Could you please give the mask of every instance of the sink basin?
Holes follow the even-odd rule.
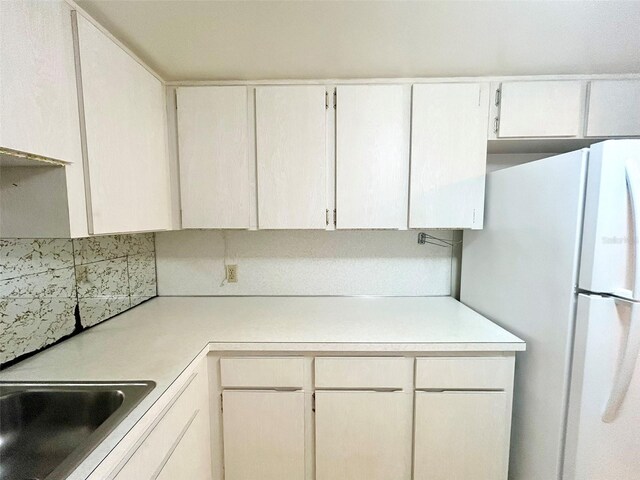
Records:
[[[54,480],[66,478],[102,440],[156,385],[151,380],[119,383],[96,382],[74,383],[0,383],[0,480]]]

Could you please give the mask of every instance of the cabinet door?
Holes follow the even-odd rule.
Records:
[[[186,380],[181,393],[177,393],[177,398],[167,400],[168,404],[163,412],[152,414],[161,417],[152,419],[155,424],[141,442],[136,441],[134,450],[113,480],[137,480],[154,478],[171,462],[168,472],[175,471],[180,468],[185,468],[189,462],[194,471],[211,474],[211,444],[208,383],[206,363],[204,359],[197,369],[197,375]],[[186,478],[207,479],[210,477],[200,475],[193,477],[186,475],[173,478]],[[187,447],[181,446],[185,442]],[[107,478],[103,475],[98,478]]]
[[[89,195],[87,199],[90,206],[90,233],[98,234],[158,230],[170,228],[170,198],[165,89],[161,82],[87,20],[79,15],[77,21],[86,137]]]
[[[260,229],[326,229],[326,176],[326,127],[325,86],[273,86],[256,88],[256,136],[258,199],[258,224]]]
[[[250,215],[249,201],[250,191],[248,152],[247,87],[226,86],[222,87],[182,87],[177,89],[177,101],[182,219],[182,228],[248,228]]]
[[[590,81],[590,88],[588,108],[586,137],[640,136],[640,80],[624,80],[618,81],[610,80]]]
[[[414,228],[481,228],[484,208],[484,193],[486,166],[488,102],[488,84],[424,84],[413,86],[412,111],[410,200],[409,227]]]
[[[338,479],[361,480],[407,480],[411,478],[411,443],[412,413],[411,394],[400,392],[332,391],[316,391],[316,480],[333,480]]]
[[[211,454],[209,436],[209,424],[206,417],[199,412],[183,434],[170,456],[155,478],[158,480],[175,480],[179,479],[210,480],[212,476]]]
[[[223,428],[225,480],[303,480],[305,475],[304,392],[252,391],[224,391],[223,396]]]
[[[354,86],[337,86],[336,167],[336,186],[337,228],[354,229],[378,228],[397,229],[407,228],[410,136],[410,87],[397,85]]]
[[[515,137],[575,137],[581,133],[581,120],[585,98],[584,83],[579,81],[532,81],[528,82],[510,82],[501,84],[498,137],[502,138]]]
[[[0,1],[0,76],[2,84],[0,90],[0,147],[71,162],[82,162],[71,18],[71,10],[64,1]]]
[[[416,392],[415,405],[414,474],[414,480],[499,480],[507,478],[508,441],[509,437],[506,402],[506,394],[502,392]]]

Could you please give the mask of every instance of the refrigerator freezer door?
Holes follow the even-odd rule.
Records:
[[[567,431],[566,455],[564,464],[565,480],[627,480],[640,478],[640,370],[636,351],[632,352],[636,365],[632,370],[629,385],[625,388],[617,412],[608,418],[603,418],[608,403],[624,365],[625,354],[631,353],[628,348],[639,340],[628,335],[637,335],[640,331],[634,323],[640,317],[632,311],[640,308],[639,304],[607,297],[580,295],[578,303],[573,368]]]
[[[575,313],[575,288],[577,284],[588,151],[578,151],[495,172],[487,176],[485,223],[483,231],[465,231],[462,260],[461,301],[527,341],[527,351],[517,355],[516,366],[510,474],[512,480],[559,480],[562,470],[561,464],[569,386],[570,363]]]
[[[640,255],[635,254],[638,246],[636,239],[640,233],[633,225],[640,223],[640,211],[634,211],[633,203],[640,204],[640,140],[613,140],[593,145],[590,150],[582,250],[579,287],[589,292],[606,293],[632,299],[640,300],[634,290],[640,291],[640,285],[636,285],[635,275],[640,275],[640,268],[636,268],[636,261],[640,261]]]

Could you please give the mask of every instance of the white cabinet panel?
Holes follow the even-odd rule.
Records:
[[[71,17],[71,8],[63,1],[15,1],[0,1],[0,147],[71,162],[82,162]]]
[[[155,479],[160,480],[175,480],[180,479],[209,480],[212,476],[210,442],[208,417],[198,412],[177,445]]]
[[[640,80],[602,80],[590,82],[590,89],[588,107],[586,137],[640,136]]]
[[[182,220],[182,228],[248,228],[250,220],[250,175],[248,153],[247,87],[238,86],[217,87],[182,87],[177,89],[177,102]]]
[[[162,83],[87,20],[79,15],[77,21],[87,148],[86,163],[90,195],[90,232],[96,234],[158,230],[170,228],[170,199],[165,90]]]
[[[223,396],[223,420],[225,480],[303,480],[305,475],[304,392],[252,391],[224,391]]]
[[[221,358],[220,363],[220,382],[223,387],[244,388],[277,388],[298,389],[303,387],[304,369],[304,359],[300,357],[248,357],[244,358]]]
[[[211,445],[208,384],[206,367],[204,363],[199,366],[197,375],[188,381],[182,392],[152,428],[151,432],[143,440],[115,476],[115,480],[136,480],[155,477],[169,462],[176,465],[169,467],[169,472],[173,471],[180,465],[193,463],[192,467],[198,471],[206,471],[203,465],[209,465],[208,473],[211,474]],[[191,444],[195,435],[198,447],[188,449],[188,455],[180,444],[186,440],[187,444]],[[194,477],[183,477],[208,479],[208,476]],[[177,457],[172,461],[173,456]]]
[[[475,389],[479,390],[488,389],[497,389],[504,390],[508,388],[512,381],[514,372],[514,357],[442,357],[416,358],[415,387],[419,389]]]
[[[582,128],[581,120],[583,111],[585,92],[584,83],[579,81],[528,81],[526,82],[506,82],[501,84],[499,123],[498,137],[502,138],[515,137],[574,137],[580,135]]]
[[[336,186],[337,228],[352,229],[380,228],[395,229],[407,229],[409,169],[410,107],[410,85],[351,85],[337,87],[336,166]]]
[[[326,164],[326,127],[325,86],[271,86],[256,88],[256,138],[258,201],[258,226],[262,229],[326,229],[326,183],[327,179]]]
[[[406,358],[402,357],[320,357],[315,359],[315,388],[330,388],[337,389],[348,388],[357,389],[361,388],[376,389],[401,389],[413,383],[413,363],[408,363]]]
[[[483,219],[485,175],[486,167],[488,103],[489,91],[487,84],[425,84],[413,86],[412,111],[410,200],[409,228],[481,228]]]
[[[506,401],[507,395],[503,392],[416,392],[415,419],[414,480],[499,480],[507,478],[508,443],[508,426],[506,420]]]
[[[316,391],[316,480],[333,480],[338,479],[361,480],[407,480],[411,478],[411,451],[412,409],[411,394],[400,392],[331,391]]]

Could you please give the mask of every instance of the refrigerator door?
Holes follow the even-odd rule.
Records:
[[[613,298],[580,294],[578,303],[575,341],[565,455],[564,470],[566,480],[623,480],[640,478],[640,368],[637,364],[640,345],[640,304]]]
[[[577,284],[588,151],[582,150],[494,172],[487,176],[485,222],[483,231],[464,231],[461,288],[461,301],[528,342],[527,351],[518,354],[516,364],[513,420],[509,478],[513,480],[556,480],[560,478],[569,387],[570,363],[576,300],[575,289]]]
[[[640,268],[635,267],[640,258],[637,252],[640,221],[640,140],[612,140],[593,145],[590,150],[583,239],[579,285],[581,289],[591,292],[605,293],[632,299],[640,300],[640,280],[636,281],[636,275],[640,275]]]

